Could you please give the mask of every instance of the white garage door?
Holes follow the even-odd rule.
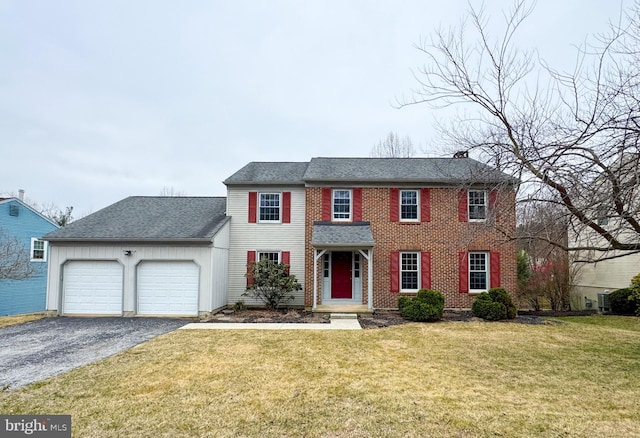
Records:
[[[123,275],[122,267],[118,262],[112,261],[71,261],[64,266],[63,287],[63,314],[72,314],[122,315]]]
[[[186,261],[147,261],[140,264],[137,271],[138,314],[147,315],[167,315],[198,316],[199,267],[194,263]]]

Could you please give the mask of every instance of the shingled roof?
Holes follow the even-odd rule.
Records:
[[[169,242],[174,241],[209,242],[218,231],[230,218],[226,216],[226,197],[155,197],[131,196],[44,236],[43,240],[56,241],[157,241]]]
[[[350,247],[354,246],[373,247],[375,243],[370,225],[370,222],[358,222],[346,224],[339,224],[328,222],[314,222],[311,244],[315,247]]]
[[[494,168],[469,158],[313,158],[308,165],[303,178],[306,182],[389,182],[424,183],[442,183],[446,184],[471,182],[476,183],[494,183],[515,182],[512,177]]]
[[[228,185],[257,184],[303,184],[303,176],[309,163],[307,162],[250,162],[223,182]]]
[[[360,183],[396,183],[463,184],[467,183],[486,184],[515,183],[516,179],[492,167],[470,158],[334,158],[320,157],[312,158],[310,162],[251,162],[223,182],[227,185],[262,185],[295,184],[299,185],[329,182]]]

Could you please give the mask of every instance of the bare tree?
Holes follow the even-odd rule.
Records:
[[[186,192],[176,190],[173,186],[169,187],[170,186],[164,186],[161,191],[160,190],[159,196],[172,197],[179,197],[186,196]]]
[[[389,132],[385,140],[378,142],[372,149],[370,153],[370,157],[377,158],[409,158],[415,156],[416,153],[411,139],[407,136],[400,138],[395,132]]]
[[[514,36],[532,11],[532,6],[521,0],[505,16],[504,30],[494,39],[484,11],[470,8],[467,18],[460,26],[437,32],[417,47],[426,56],[426,64],[415,74],[419,84],[411,99],[399,102],[401,106],[425,103],[435,108],[463,105],[466,116],[458,116],[443,133],[454,150],[468,150],[481,159],[520,179],[517,198],[520,204],[545,204],[558,209],[558,221],[568,224],[573,235],[581,237],[573,242],[552,239],[543,234],[537,237],[563,249],[590,253],[590,260],[603,259],[640,252],[639,161],[640,113],[640,8],[638,4],[608,30],[577,50],[577,68],[572,73],[561,73],[534,56],[534,52],[513,47]],[[473,34],[475,43],[468,44],[470,30]]]
[[[22,244],[16,237],[8,237],[0,228],[0,279],[21,280],[29,277],[34,274],[34,269],[30,261],[30,256],[29,249]]]

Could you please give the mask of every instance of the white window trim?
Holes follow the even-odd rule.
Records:
[[[488,214],[488,194],[486,190],[477,190],[471,189],[467,191],[467,216],[469,222],[486,222]],[[470,192],[482,192],[484,196],[485,217],[481,219],[471,219],[471,207],[472,205],[470,201]]]
[[[282,262],[282,251],[278,250],[257,250],[256,253],[256,262],[258,262],[261,260],[260,256],[261,254],[272,253],[277,253],[278,255],[278,260],[277,262],[278,264]]]
[[[282,202],[283,197],[281,192],[258,192],[257,201],[257,222],[260,223],[278,223],[278,224],[282,222],[283,207]],[[260,211],[261,209],[261,195],[278,195],[279,209],[279,220],[264,220],[260,219],[261,215]]]
[[[483,292],[487,292],[491,288],[490,281],[490,261],[489,252],[481,251],[473,251],[468,253],[468,260],[467,277],[469,293],[472,294],[479,294]],[[486,289],[471,289],[471,254],[483,254],[485,258],[485,265],[486,285]],[[476,272],[482,272],[480,271],[473,271]]]
[[[420,290],[421,286],[421,253],[417,251],[401,251],[399,258],[399,274],[400,292],[416,293]],[[417,254],[417,289],[406,289],[402,287],[403,282],[402,281],[402,276],[403,272],[402,265],[403,254]],[[405,271],[408,272],[416,272],[414,271]]]
[[[420,222],[421,218],[420,217],[421,210],[420,189],[400,189],[398,198],[399,206],[399,218],[400,222],[411,222],[413,223]],[[417,219],[406,219],[402,217],[402,192],[416,192],[416,199]]]
[[[352,189],[332,189],[331,209],[331,213],[332,221],[337,222],[351,222],[353,215],[353,193]],[[348,218],[336,218],[335,205],[335,193],[339,191],[349,192],[349,214]]]
[[[48,241],[43,241],[37,238],[31,238],[30,253],[30,261],[33,262],[46,262],[47,260],[48,246]],[[33,257],[35,248],[35,242],[37,242],[38,241],[42,242],[44,243],[43,254],[44,252],[43,257],[42,259]]]

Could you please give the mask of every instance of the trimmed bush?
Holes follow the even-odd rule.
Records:
[[[400,296],[398,300],[398,305],[401,315],[405,318],[413,321],[417,321],[421,322],[425,321],[429,322],[442,320],[445,299],[443,294],[434,290],[420,289],[415,297]]]
[[[494,303],[495,302],[501,303],[505,306],[507,313],[506,319],[515,319],[517,315],[517,309],[513,303],[511,296],[507,293],[505,289],[501,287],[491,288],[488,293]]]
[[[507,317],[507,307],[502,303],[493,301],[488,292],[481,292],[476,298],[472,304],[472,312],[474,316],[487,320],[494,321],[508,318]]]
[[[636,310],[636,304],[635,300],[633,296],[633,290],[630,288],[624,288],[615,291],[609,294],[611,309],[614,313],[625,315],[631,315],[635,314]]]
[[[477,296],[472,305],[472,312],[474,316],[487,320],[493,321],[505,319],[514,319],[517,315],[517,310],[510,296],[504,288],[493,288],[486,292],[482,292]]]

